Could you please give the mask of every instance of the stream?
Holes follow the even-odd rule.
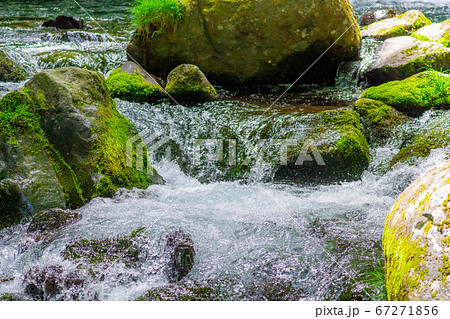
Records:
[[[307,185],[298,182],[276,180],[271,166],[255,165],[244,175],[229,178],[217,162],[209,161],[198,164],[192,158],[192,141],[197,138],[222,139],[225,131],[255,142],[267,122],[279,123],[282,128],[301,131],[308,114],[351,105],[363,90],[352,76],[361,64],[340,68],[336,87],[324,88],[299,84],[266,112],[267,108],[287,86],[274,86],[258,92],[249,92],[244,89],[219,88],[220,101],[189,108],[171,105],[167,100],[153,104],[141,104],[116,100],[118,109],[141,131],[150,136],[167,137],[172,148],[172,156],[156,155],[153,164],[165,181],[165,185],[154,185],[145,190],[122,190],[112,199],[97,198],[78,210],[83,219],[25,250],[27,223],[0,230],[0,278],[16,277],[12,281],[0,283],[0,293],[24,291],[23,277],[31,267],[62,265],[66,274],[80,269],[79,264],[63,259],[62,253],[67,245],[77,238],[102,239],[130,234],[143,226],[144,255],[138,267],[131,268],[120,262],[109,264],[92,265],[81,292],[77,292],[77,300],[134,300],[154,288],[170,284],[164,271],[164,238],[173,230],[182,229],[193,237],[196,253],[194,269],[182,282],[188,286],[200,283],[219,287],[221,300],[377,300],[382,298],[382,288],[370,282],[371,274],[382,267],[383,256],[381,244],[385,217],[401,192],[426,169],[442,161],[448,150],[434,150],[431,155],[414,166],[399,163],[389,170],[389,161],[399,150],[438,111],[428,111],[422,116],[399,126],[391,139],[380,145],[371,145],[371,164],[359,180],[325,184]],[[106,74],[127,60],[125,49],[134,30],[125,1],[79,1],[94,21],[74,1],[32,1],[0,0],[0,48],[25,67],[31,76],[44,69],[65,66],[83,67]],[[450,1],[381,0],[372,8],[393,7],[402,11],[409,9],[422,10],[432,21],[439,22],[450,16]],[[92,29],[85,31],[56,31],[40,27],[43,21],[61,14],[84,17]],[[358,17],[372,4],[372,0],[351,0]],[[21,87],[23,83],[0,83],[0,96]],[[370,59],[370,43],[365,41],[363,65]],[[269,138],[278,139],[284,134],[281,128]],[[68,290],[61,299],[73,299]],[[248,145],[241,145],[246,154]]]

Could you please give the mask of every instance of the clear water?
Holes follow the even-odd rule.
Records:
[[[366,283],[368,275],[382,258],[381,241],[385,217],[402,190],[425,170],[447,157],[448,150],[437,150],[416,166],[398,165],[388,171],[388,163],[404,142],[412,137],[435,114],[431,112],[398,128],[393,139],[373,148],[370,167],[358,181],[309,186],[271,181],[272,169],[255,165],[250,174],[235,180],[224,180],[216,163],[210,162],[196,167],[188,156],[192,140],[200,135],[204,138],[218,138],[225,130],[241,137],[257,137],[266,122],[273,121],[288,130],[293,126],[301,132],[306,114],[350,104],[358,90],[354,82],[341,79],[338,88],[299,87],[267,113],[263,111],[283,88],[276,88],[270,93],[249,94],[245,92],[220,91],[226,102],[201,105],[190,109],[171,105],[165,102],[151,105],[117,101],[118,108],[141,131],[149,129],[148,134],[168,135],[179,149],[182,160],[167,161],[162,159],[154,165],[166,181],[166,185],[155,185],[146,190],[121,191],[114,199],[95,199],[79,210],[83,217],[80,221],[23,251],[28,223],[0,231],[0,278],[15,277],[12,281],[0,283],[0,292],[24,292],[23,276],[33,266],[62,265],[66,274],[78,268],[79,264],[63,260],[61,254],[69,243],[76,238],[99,239],[128,234],[140,227],[145,227],[144,253],[137,268],[128,268],[121,262],[110,265],[89,266],[96,276],[85,275],[86,282],[81,299],[119,300],[135,299],[150,289],[169,284],[164,269],[164,237],[174,229],[181,228],[192,235],[197,253],[194,269],[184,281],[189,282],[213,281],[221,283],[224,299],[236,300],[255,299],[274,299],[274,290],[279,292],[281,299],[319,300],[328,299],[379,299],[379,289]],[[0,47],[27,68],[31,76],[44,68],[56,65],[39,63],[39,55],[59,51],[81,53],[69,63],[83,66],[105,73],[121,64],[126,58],[124,49],[133,31],[133,26],[126,14],[127,1],[79,1],[102,27],[94,23],[90,31],[69,33],[67,42],[59,32],[39,28],[43,18],[64,14],[90,18],[72,0],[61,1],[0,1]],[[378,7],[395,7],[401,10],[416,8],[425,11],[433,21],[442,21],[448,17],[448,1],[379,1]],[[0,83],[0,95],[17,88],[22,84]],[[356,13],[362,13],[372,2],[354,0]],[[13,25],[23,21],[32,23],[31,28]],[[281,128],[273,133],[271,139],[284,134]],[[112,35],[105,37],[103,27]],[[341,70],[344,77],[350,71]]]

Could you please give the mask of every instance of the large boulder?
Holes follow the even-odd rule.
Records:
[[[77,18],[68,16],[67,16],[62,15],[58,16],[54,19],[50,19],[44,22],[42,26],[45,27],[54,28],[63,30],[70,29],[82,29],[85,27],[84,22],[82,19]]]
[[[450,104],[450,76],[443,73],[432,71],[426,71],[410,77],[401,81],[394,81],[370,88],[366,90],[362,93],[361,97],[380,101],[388,105],[393,107],[399,111],[411,116],[419,116],[428,110],[433,108],[442,109],[447,109]]]
[[[418,29],[424,26],[431,24],[431,21],[426,18],[422,12],[415,10],[411,10],[401,15],[388,19],[376,22],[365,27],[361,32],[362,37],[371,37],[375,38],[379,40],[385,40],[389,38],[409,35]]]
[[[74,68],[65,68],[45,71],[37,75],[19,92],[15,91],[7,94],[0,101],[0,181],[3,186],[2,196],[10,199],[11,203],[6,206],[9,221],[1,226],[8,226],[28,214],[54,208],[78,208],[93,197],[108,195],[112,196],[118,187],[129,188],[146,188],[160,177],[156,173],[150,177],[146,172],[155,172],[148,163],[146,150],[144,146],[141,154],[137,154],[135,148],[141,140],[135,128],[118,111],[106,88],[105,80],[98,73]]]
[[[16,63],[4,52],[0,49],[0,82],[18,82],[26,80],[26,72]]]
[[[347,0],[281,0],[256,1],[240,0],[235,1],[215,0],[188,0],[180,2],[183,12],[180,20],[171,24],[163,23],[171,20],[159,17],[164,22],[157,23],[158,16],[148,13],[148,19],[155,23],[141,25],[130,42],[127,51],[136,61],[150,71],[162,76],[167,76],[172,69],[181,64],[186,63],[197,65],[214,84],[288,83],[298,78],[322,53],[327,52],[318,63],[301,80],[307,82],[333,82],[336,71],[341,62],[357,59],[361,41],[360,33],[352,7]]]
[[[420,40],[425,41],[431,41],[440,43],[446,46],[446,47],[450,47],[450,19],[440,23],[434,23],[430,25],[424,27],[416,31],[412,36]]]
[[[36,111],[40,116],[40,124],[49,141],[59,152],[75,173],[81,186],[82,194],[85,199],[89,199],[98,195],[97,188],[102,179],[109,179],[115,187],[132,188],[147,188],[153,181],[150,176],[127,165],[136,155],[134,150],[132,154],[127,154],[126,148],[127,142],[133,139],[139,140],[138,132],[127,119],[120,114],[106,87],[104,78],[99,73],[77,68],[61,68],[50,70],[46,70],[38,74],[26,83],[25,87],[33,93],[41,105]]]
[[[149,74],[141,67],[135,63],[130,61],[125,63],[119,68],[111,72],[106,81],[107,86],[113,98],[118,98],[124,100],[138,102],[154,102],[165,95],[157,78]]]
[[[406,189],[394,205],[392,210],[387,217],[384,231],[383,244],[385,255],[386,283],[389,300],[412,300],[416,301],[439,300],[450,300],[450,288],[448,281],[450,270],[450,160],[436,166],[427,172]]]
[[[446,70],[450,68],[450,49],[439,43],[434,42],[422,41],[409,36],[399,37],[386,40],[376,51],[377,58],[374,63],[369,66],[365,74],[370,84],[374,85],[396,80],[401,80],[420,72],[427,68],[431,68],[435,70]]]
[[[420,131],[413,139],[410,143],[406,144],[391,160],[391,165],[393,165],[400,162],[414,165],[420,158],[428,157],[433,149],[438,149],[445,148],[450,146],[450,111],[446,111],[440,116],[431,119]]]
[[[218,95],[215,89],[208,80],[201,70],[197,66],[193,65],[183,64],[172,70],[167,79],[166,92],[173,98],[180,103],[186,103],[205,102],[217,100]]]

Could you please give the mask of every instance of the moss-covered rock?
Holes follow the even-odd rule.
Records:
[[[419,158],[428,157],[430,154],[431,150],[443,148],[450,146],[450,111],[446,111],[445,113],[438,117],[431,120],[419,133],[413,140],[411,143],[405,146],[395,155],[391,161],[391,165],[402,162],[414,165]]]
[[[25,70],[12,60],[10,59],[6,53],[0,50],[0,82],[18,82],[26,80],[26,74]]]
[[[364,98],[357,101],[354,107],[355,111],[359,113],[365,125],[365,136],[372,142],[390,137],[394,127],[400,124],[408,119],[408,117],[392,108],[392,107],[379,101]]]
[[[106,87],[105,81],[101,75],[95,72],[77,68],[59,68],[61,69],[46,70],[38,74],[26,83],[26,88],[32,92],[34,99],[40,104],[36,111],[40,118],[40,124],[49,141],[69,165],[77,177],[83,197],[87,200],[99,195],[97,186],[103,176],[107,176],[115,187],[132,188],[146,188],[154,181],[147,173],[147,152],[142,152],[144,173],[134,168],[137,153],[133,150],[127,155],[127,142],[134,140],[134,144],[140,142],[139,134],[129,121],[119,113]]]
[[[172,70],[167,79],[166,92],[180,103],[192,103],[213,101],[217,99],[217,92],[200,69],[196,65],[183,64]]]
[[[376,52],[377,58],[368,68],[365,74],[370,84],[375,85],[395,80],[401,80],[423,71],[425,69],[433,69],[438,71],[450,69],[450,49],[439,43],[419,40],[413,37],[399,37],[386,40]]]
[[[411,35],[411,36],[423,41],[431,41],[440,43],[447,47],[450,47],[450,19],[440,23],[434,23],[425,27],[421,28]]]
[[[194,260],[196,253],[194,247],[194,243],[190,235],[186,233],[182,229],[171,232],[167,237],[165,251],[165,253],[169,255],[168,274],[170,282],[176,282],[180,280],[188,274],[192,269],[194,265]]]
[[[31,214],[33,209],[27,201],[25,197],[20,190],[19,186],[17,184],[7,180],[2,180],[0,183],[0,229],[19,223],[24,217]]]
[[[78,213],[73,211],[69,211],[58,209],[49,210],[40,212],[34,215],[28,227],[27,231],[27,235],[31,235],[36,241],[40,241],[41,239],[46,237],[50,234],[62,229],[68,225],[78,221],[82,216]]]
[[[132,62],[127,62],[119,68],[113,71],[109,76],[106,81],[107,86],[113,98],[118,98],[123,100],[139,102],[154,102],[160,98],[164,97],[164,93],[160,85],[155,78],[150,75],[138,65]]]
[[[390,19],[398,16],[402,14],[402,13],[394,9],[377,9],[369,12],[363,15],[361,19],[360,25],[362,26],[366,26],[382,20]]]
[[[383,246],[385,254],[385,261],[387,292],[389,300],[412,300],[416,301],[437,300],[448,300],[450,296],[450,287],[447,281],[450,274],[450,265],[449,261],[450,253],[449,239],[450,233],[450,162],[446,161],[436,166],[419,178],[403,192],[388,215],[386,221],[383,238]]]
[[[431,71],[426,71],[401,81],[394,81],[370,88],[363,92],[361,97],[380,101],[393,107],[399,111],[411,116],[418,116],[422,114],[426,111],[433,108],[442,109],[448,108],[450,104],[450,76],[439,72]]]
[[[186,0],[182,2],[182,18],[176,24],[160,26],[152,25],[142,25],[134,35],[127,49],[128,53],[147,70],[166,77],[172,69],[183,63],[190,63],[198,66],[214,84],[271,83],[288,83],[294,80],[309,67],[325,50],[330,49],[327,53],[302,80],[308,82],[333,82],[337,68],[341,62],[357,59],[361,42],[360,31],[352,8],[347,0],[331,0],[327,1],[307,0],[276,0],[260,1],[238,0]]]
[[[212,285],[206,282],[188,282],[167,286],[161,287],[150,290],[145,294],[137,299],[137,301],[219,301],[223,300],[220,291],[220,287]]]
[[[362,172],[368,167],[369,161],[369,146],[367,140],[362,132],[362,125],[359,114],[353,110],[345,109],[337,109],[339,110],[325,111],[315,114],[310,117],[310,128],[299,145],[299,148],[295,147],[288,151],[288,158],[287,165],[281,165],[276,173],[276,178],[294,177],[303,182],[309,182],[329,180],[330,181],[359,178]],[[311,156],[303,153],[306,145],[316,149],[323,160],[323,163],[319,163],[317,158],[307,160],[305,156]]]
[[[431,21],[425,17],[425,16],[422,12],[415,10],[411,10],[401,15],[388,19],[376,22],[367,26],[360,32],[363,37],[373,37],[379,40],[385,40],[389,38],[409,35],[416,30],[425,26],[431,24]]]

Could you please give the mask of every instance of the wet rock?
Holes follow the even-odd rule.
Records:
[[[287,161],[281,165],[279,160],[284,158],[282,153],[277,159],[279,167],[275,174],[275,180],[295,180],[300,183],[307,184],[326,181],[333,181],[345,179],[358,179],[363,171],[369,166],[369,146],[367,140],[362,132],[362,125],[359,114],[355,111],[343,108],[337,110],[325,111],[307,116],[308,128],[306,134],[297,138],[296,132],[291,132],[283,138],[296,142],[287,150]]]
[[[439,43],[418,40],[412,37],[397,37],[385,41],[376,52],[377,59],[373,64],[369,66],[365,74],[367,79],[371,85],[375,85],[391,81],[404,79],[420,72],[426,69],[431,68],[435,70],[446,70],[450,68],[450,49]]]
[[[3,293],[1,294],[0,295],[0,301],[21,301],[25,300],[18,294],[14,293]]]
[[[84,29],[84,22],[82,19],[61,15],[57,17],[55,18],[57,19],[51,19],[45,22],[44,22],[42,26],[45,27],[54,28],[63,30],[66,29]]]
[[[36,110],[40,117],[40,125],[50,143],[60,154],[70,167],[78,180],[83,199],[88,200],[99,195],[97,186],[102,177],[108,177],[115,187],[130,188],[134,187],[144,189],[154,182],[151,177],[146,172],[157,172],[153,170],[148,170],[145,147],[142,156],[143,162],[139,170],[135,168],[132,158],[136,158],[136,151],[134,147],[128,148],[131,153],[127,155],[127,141],[134,143],[139,143],[140,137],[137,131],[131,123],[119,113],[106,87],[105,79],[98,73],[78,68],[61,68],[50,70],[45,70],[33,77],[24,87],[35,96],[34,100],[42,105]]]
[[[183,64],[171,71],[167,79],[166,92],[180,103],[190,103],[205,102],[217,100],[217,92],[200,69],[196,65]]]
[[[65,272],[63,266],[49,266],[44,268],[32,267],[24,276],[23,282],[25,287],[25,294],[35,300],[78,300],[81,296],[85,283],[85,279],[86,274],[79,270],[68,273]]]
[[[127,236],[120,236],[103,239],[97,239],[91,240],[80,238],[76,239],[66,246],[62,254],[64,259],[92,264],[113,263],[122,262],[128,267],[133,267],[137,265],[140,259],[144,244],[140,242],[139,236],[144,229],[140,229]]]
[[[380,101],[388,105],[393,107],[397,110],[411,116],[420,116],[426,111],[433,108],[440,109],[448,109],[450,102],[450,76],[446,74],[434,71],[426,71],[410,77],[401,81],[394,81],[370,88],[362,93],[361,98],[366,98]]]
[[[361,32],[362,37],[373,37],[379,40],[385,40],[389,38],[409,35],[418,29],[432,23],[426,18],[422,12],[416,10],[412,10],[403,14],[390,19],[379,21],[369,25],[364,28]]]
[[[118,98],[124,100],[138,102],[147,102],[152,103],[165,96],[158,78],[155,76],[149,74],[140,66],[133,62],[126,62],[119,68],[113,71],[109,76],[106,81],[107,86],[113,98]]]
[[[206,282],[186,282],[157,288],[150,290],[144,295],[136,299],[139,301],[219,301],[223,300],[219,287],[205,281]]]
[[[450,47],[450,20],[447,20],[441,23],[434,23],[425,27],[421,28],[411,35],[419,40],[426,41],[430,41],[440,43],[447,47]]]
[[[7,180],[2,180],[0,183],[0,229],[19,223],[25,216],[32,215],[33,209],[23,194],[20,190],[19,186],[15,183],[11,181]]]
[[[50,234],[54,233],[75,222],[79,220],[81,217],[79,213],[72,211],[67,211],[59,209],[54,209],[41,212],[34,215],[27,230],[27,234],[33,237],[36,241],[40,241],[41,239],[46,237]]]
[[[167,76],[172,69],[183,63],[196,64],[213,83],[218,85],[229,84],[292,83],[321,54],[340,38],[326,55],[302,80],[306,82],[334,82],[336,71],[341,62],[356,59],[361,45],[360,31],[352,8],[347,0],[338,0],[321,4],[316,0],[277,1],[275,9],[273,3],[268,1],[224,1],[208,0],[198,1],[183,1],[179,8],[182,12],[181,18],[172,23],[161,24],[157,19],[148,25],[141,26],[134,35],[127,49],[128,53],[149,71],[162,76]],[[163,21],[173,20],[162,18]]]
[[[39,119],[34,112],[35,106],[32,96],[26,90],[19,92],[11,92],[4,96],[0,103],[0,154],[0,179],[11,180],[19,186],[20,191],[30,204],[34,212],[57,207],[64,208],[68,205],[80,205],[84,202],[80,198],[77,190],[78,184],[70,168],[48,141],[39,124]]]
[[[392,159],[390,163],[392,166],[399,162],[415,165],[419,159],[429,156],[432,150],[435,149],[448,148],[450,145],[450,111],[446,111],[441,115],[431,119],[417,134],[412,140],[412,141],[403,147]]]
[[[192,269],[194,265],[194,259],[196,253],[194,247],[194,243],[189,234],[187,234],[182,230],[178,230],[171,233],[167,236],[167,240],[165,249],[165,253],[170,256],[168,268],[168,274],[170,282],[176,282],[180,280],[188,274]]]
[[[0,49],[0,82],[18,82],[26,80],[26,73],[24,69],[16,63],[4,52]]]
[[[384,231],[383,244],[385,255],[386,281],[389,300],[412,300],[416,301],[439,300],[448,300],[450,296],[450,287],[447,283],[450,272],[450,226],[450,161],[446,161],[434,167],[420,177],[401,194],[387,218]]]
[[[398,125],[408,120],[408,117],[402,113],[395,110],[394,108],[379,101],[364,98],[357,101],[354,108],[360,115],[365,126],[365,135],[370,142],[374,142],[388,138],[392,136],[392,129]]]
[[[360,25],[363,26],[369,25],[379,21],[396,17],[402,14],[402,13],[394,9],[376,9],[364,14],[361,20]]]

